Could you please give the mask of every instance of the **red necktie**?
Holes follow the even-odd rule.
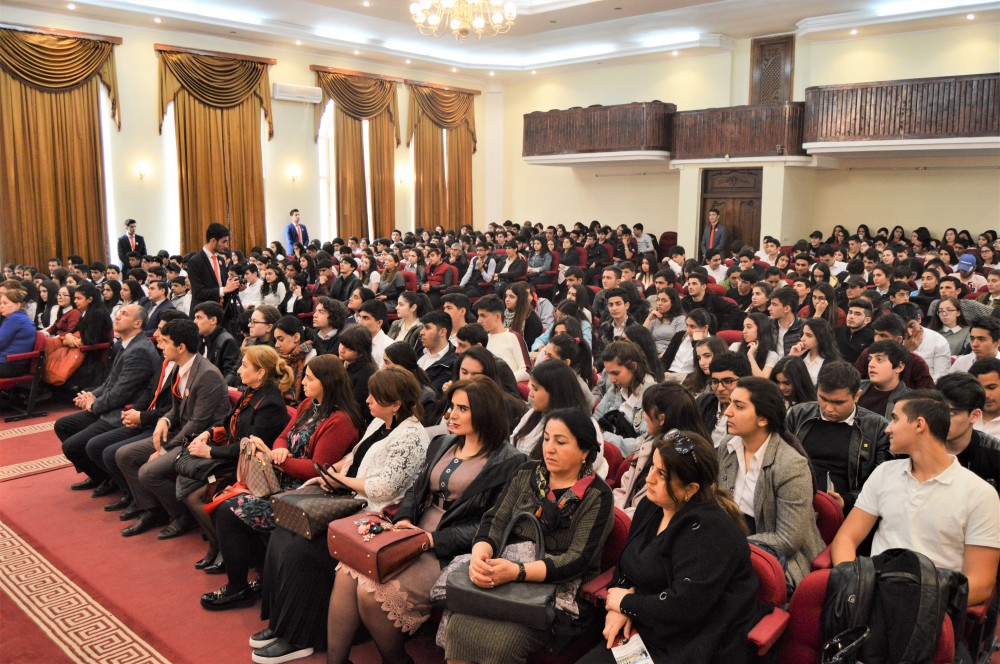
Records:
[[[161,372],[157,384],[157,388],[152,400],[146,410],[152,410],[155,408],[158,398],[163,386],[165,374],[169,361],[165,360],[164,361],[161,368]]]
[[[296,224],[296,228],[298,236],[299,242],[299,243],[303,243],[301,228],[300,224]]]
[[[132,250],[134,251],[136,246],[135,244],[135,240],[134,235],[129,235],[129,237],[131,245]]]
[[[179,368],[177,375],[171,389],[173,396],[178,399],[182,399],[182,395],[179,390],[179,385],[181,378],[181,374]]]
[[[708,249],[712,249],[714,244],[714,237],[716,226],[712,225],[710,233],[710,238],[709,242]]]
[[[220,286],[222,285],[220,269],[217,255],[213,253],[212,258],[215,275]]]

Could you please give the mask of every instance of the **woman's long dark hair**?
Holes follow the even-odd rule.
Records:
[[[817,262],[810,268],[809,277],[814,288],[819,283],[825,283],[829,284],[831,273],[829,268],[825,263]],[[816,282],[814,274],[817,269],[823,273],[823,282]],[[834,301],[833,306],[837,306]]]
[[[774,345],[774,341],[770,333],[770,319],[767,315],[755,312],[748,315],[747,319],[753,322],[757,330],[757,349],[754,356],[758,366],[764,368],[768,353],[775,350]],[[740,342],[738,353],[748,354],[749,350],[747,342],[744,340]]]
[[[639,346],[646,358],[648,368],[654,379],[662,379],[664,372],[656,347],[655,341],[651,332],[641,324],[627,325],[623,332],[626,339]]]
[[[707,429],[701,416],[695,399],[691,392],[679,383],[673,382],[665,382],[653,385],[644,391],[642,399],[642,409],[653,419],[663,416],[664,421],[662,433],[672,428],[692,431],[706,438],[710,438],[710,434]]]
[[[121,302],[120,292],[121,290],[121,283],[115,280],[108,280],[104,285],[112,289],[113,295],[110,301],[105,300],[105,306],[110,309],[114,307]],[[103,285],[102,287],[102,300],[103,298]]]
[[[122,286],[128,288],[131,299],[128,303],[138,303],[144,296],[144,292],[140,284],[134,279],[127,279],[122,282]],[[124,300],[121,296],[121,287],[119,290],[119,297],[123,303]]]
[[[555,361],[548,361],[535,366],[531,372],[531,379],[547,392],[549,396],[549,407],[547,412],[559,409],[576,409],[589,416],[593,409],[581,390],[575,373],[566,363]],[[544,416],[545,412],[533,411],[525,423],[511,440],[512,444],[516,447],[518,443],[534,430]],[[537,445],[534,452],[539,452]]]
[[[624,366],[633,373],[633,379],[628,388],[629,393],[633,393],[640,388],[650,371],[645,354],[638,344],[628,341],[618,340],[611,343],[605,348],[602,354],[602,361],[606,363],[612,361]]]
[[[279,264],[275,263],[271,263],[265,267],[265,271],[272,270],[277,277],[274,283],[269,283],[264,275],[262,275],[261,295],[267,295],[277,293],[278,285],[283,283],[287,292],[289,287],[284,272]]]
[[[702,372],[697,355],[698,348],[706,344],[712,352],[713,358],[728,349],[725,343],[717,336],[710,336],[695,343],[694,348],[694,370],[683,380],[682,384],[695,395],[701,394],[708,387],[709,375]],[[683,334],[682,331],[677,334]]]
[[[525,324],[531,313],[534,312],[534,305],[529,286],[526,282],[516,282],[508,288],[508,292],[514,293],[517,299],[515,304],[513,320],[510,329],[523,336]]]
[[[815,284],[812,289],[813,292],[820,291],[827,299],[827,307],[821,317],[829,323],[832,329],[837,326],[837,315],[840,310],[837,304],[837,296],[832,286],[828,282]],[[811,296],[807,305],[807,317],[812,318],[815,314],[815,308]]]
[[[422,386],[431,386],[431,382],[425,372],[417,363],[417,358],[414,350],[407,342],[397,341],[386,347],[384,352],[385,356],[389,358],[393,365],[396,365],[413,374]]]
[[[453,393],[464,390],[469,400],[472,428],[479,437],[482,447],[479,455],[488,455],[505,444],[510,434],[508,420],[504,406],[504,395],[496,382],[482,374],[452,383],[444,395],[446,402],[450,405]]]
[[[565,333],[553,335],[549,340],[549,344],[552,344],[558,351],[559,357],[550,358],[559,361],[568,361],[569,365],[591,389],[594,385],[593,360],[589,344],[583,339],[579,337],[573,337]]]
[[[841,359],[841,355],[832,330],[832,326],[824,319],[804,319],[803,325],[809,328],[816,338],[819,355],[825,360],[829,361]]]
[[[36,309],[36,326],[42,329],[49,327],[49,316],[52,309],[58,307],[57,302],[57,296],[60,286],[53,280],[49,279],[43,281],[40,285],[40,289],[44,287],[46,290],[46,298],[45,302],[41,302],[41,296],[39,293],[39,304]]]
[[[317,413],[324,421],[335,412],[342,411],[349,416],[360,436],[364,433],[366,426],[359,407],[355,400],[348,374],[340,359],[331,354],[317,355],[307,364],[307,368],[323,386],[323,400],[318,404]],[[311,410],[307,408],[302,410],[299,421],[309,416]]]
[[[342,331],[338,338],[339,344],[359,354],[360,357],[353,364],[363,365],[368,364],[376,368],[378,368],[372,356],[372,338],[370,332],[365,328],[359,325],[351,325]]]
[[[582,284],[577,284],[567,289],[573,291],[576,304],[581,311],[581,315],[583,310],[591,311],[592,307],[592,293],[588,287]]]
[[[770,380],[777,384],[778,374],[783,374],[793,388],[789,406],[816,400],[816,389],[806,366],[800,357],[788,355],[778,361],[773,369]]]

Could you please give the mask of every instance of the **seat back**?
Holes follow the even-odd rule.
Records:
[[[844,521],[843,511],[835,499],[825,492],[818,491],[814,494],[813,507],[816,514],[818,528],[823,540],[827,545],[831,544],[837,532]]]
[[[607,540],[602,554],[601,565],[602,570],[612,569],[616,566],[627,539],[628,533],[631,523],[630,517],[623,511],[616,507],[614,511],[614,523],[612,531]]]
[[[608,472],[606,480],[612,488],[617,486],[615,479],[619,467],[623,460],[623,455],[619,448],[614,444],[608,441],[604,441],[603,446],[603,455],[608,464]]]
[[[234,407],[238,404],[242,394],[237,388],[230,387],[228,391],[228,396],[231,407]]]
[[[710,292],[720,296],[725,296],[727,291],[725,287],[716,283],[708,283],[705,288]]]
[[[579,265],[582,268],[586,268],[588,261],[588,253],[586,248],[582,246],[576,246],[575,249],[578,255]]]
[[[414,272],[402,271],[401,273],[403,276],[405,284],[405,290],[412,292],[417,292],[417,276]]]
[[[742,331],[736,330],[717,330],[716,336],[729,346],[733,343],[738,343],[743,341]]]
[[[528,348],[521,334],[511,329],[511,333],[517,337],[522,353],[525,362],[525,366],[529,368],[532,366],[532,361],[529,352]]]
[[[787,593],[784,572],[778,560],[772,555],[754,544],[750,544],[750,552],[751,562],[759,583],[757,597],[759,603],[769,606],[782,606],[786,603]]]

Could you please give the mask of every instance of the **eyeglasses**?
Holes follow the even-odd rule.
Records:
[[[957,313],[957,309],[947,309],[939,308],[938,311],[939,314],[953,314]]]
[[[268,324],[266,322],[250,320],[248,323],[249,326],[260,325]]]
[[[731,387],[740,379],[731,377],[719,379],[712,378],[709,380],[710,384],[713,388],[721,385],[727,388]]]

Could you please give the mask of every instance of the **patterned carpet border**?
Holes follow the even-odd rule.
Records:
[[[116,664],[171,664],[168,660],[75,584],[5,524],[0,521],[0,588],[74,661],[84,664],[95,662],[112,662]]]
[[[29,476],[52,471],[73,465],[63,454],[5,466],[0,467],[0,483]]]
[[[53,430],[54,424],[54,420],[45,423],[16,427],[4,430],[0,430],[0,440],[3,440],[36,433],[40,433]]]

